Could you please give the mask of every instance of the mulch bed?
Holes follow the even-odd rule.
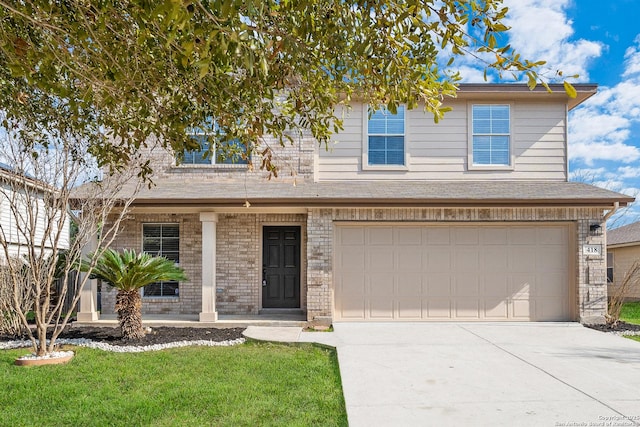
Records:
[[[242,337],[243,328],[203,328],[181,327],[154,327],[141,340],[127,341],[123,341],[120,328],[104,327],[67,327],[60,336],[59,338],[67,338],[71,339],[84,338],[97,342],[102,342],[118,346],[145,346],[157,344],[164,344],[181,341],[190,341],[203,340],[220,342],[221,341],[234,340]],[[14,340],[16,338],[0,335],[0,341]]]
[[[585,326],[599,331],[606,332],[622,332],[620,333],[629,332],[640,331],[640,325],[627,323],[623,321],[619,321],[616,326],[606,324],[600,325],[585,325]]]

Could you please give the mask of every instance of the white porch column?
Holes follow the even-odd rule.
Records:
[[[77,321],[81,322],[94,321],[99,320],[99,315],[97,311],[97,291],[98,287],[97,283],[97,279],[93,279],[85,281],[86,282],[81,290],[80,297],[79,311],[77,313]],[[88,243],[83,248],[82,252],[83,258],[97,249],[97,237],[95,234]],[[84,276],[86,273],[79,273]],[[80,278],[84,282],[84,277]]]
[[[203,212],[199,214],[202,225],[202,311],[199,315],[199,320],[202,321],[214,322],[218,320],[218,314],[216,310],[216,229],[218,218],[218,214],[211,212]]]

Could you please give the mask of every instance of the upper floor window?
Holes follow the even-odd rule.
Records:
[[[215,143],[213,149],[210,149],[211,141],[210,143],[211,136],[201,131],[195,131],[189,134],[199,145],[199,149],[195,150],[186,150],[182,153],[182,157],[178,162],[182,164],[204,165],[227,164],[235,164],[244,165],[248,163],[246,156],[246,146],[235,139],[228,141]]]
[[[162,223],[160,224],[143,224],[143,252],[156,256],[162,256],[179,264],[179,224],[175,223]],[[150,284],[143,288],[143,295],[146,297],[179,297],[179,282],[175,281],[164,281]]]
[[[511,131],[510,106],[499,104],[479,104],[472,106],[472,116],[471,120],[472,124],[472,165],[510,166],[511,162]]]
[[[367,152],[369,165],[405,165],[405,106],[399,106],[395,115],[385,109],[375,111],[369,118],[367,123],[368,141],[368,148]]]

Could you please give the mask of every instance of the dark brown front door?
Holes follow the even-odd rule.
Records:
[[[263,247],[262,304],[263,308],[300,308],[300,226],[265,226],[263,230]]]

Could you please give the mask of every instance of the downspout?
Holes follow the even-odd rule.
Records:
[[[603,216],[602,221],[602,222],[606,222],[612,215],[616,213],[616,212],[619,208],[619,202],[615,202],[612,209]]]

